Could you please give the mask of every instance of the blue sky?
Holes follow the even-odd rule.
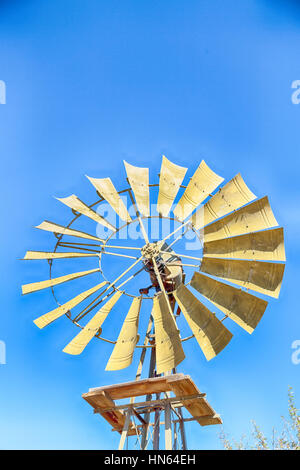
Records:
[[[2,163],[1,297],[2,301],[0,339],[7,344],[7,365],[0,365],[0,448],[34,448],[103,449],[117,447],[117,437],[80,397],[90,387],[129,380],[134,376],[136,363],[119,374],[103,372],[110,349],[95,339],[81,357],[69,357],[61,351],[76,330],[64,318],[40,332],[32,323],[33,319],[55,307],[49,291],[21,297],[21,284],[47,278],[46,262],[19,262],[27,249],[48,250],[53,247],[53,236],[31,228],[46,218],[62,224],[69,220],[69,211],[51,196],[62,197],[74,193],[91,203],[95,200],[94,193],[84,175],[112,178],[120,190],[126,180],[122,159],[141,166],[150,166],[150,180],[157,183],[162,153],[176,163],[189,167],[189,177],[203,158],[219,174],[227,180],[240,171],[255,195],[268,195],[276,217],[285,230],[287,265],[279,301],[271,300],[263,320],[252,336],[233,326],[234,340],[216,359],[207,363],[194,343],[188,346],[188,357],[178,370],[189,374],[223,418],[225,430],[237,438],[249,430],[250,420],[255,419],[267,433],[280,424],[280,416],[287,413],[287,389],[290,384],[300,396],[300,366],[292,363],[292,342],[300,338],[298,302],[299,258],[298,242],[300,206],[299,183],[299,140],[300,106],[291,103],[292,82],[300,78],[300,7],[297,1],[234,0],[148,1],[57,0],[49,1],[0,1],[0,80],[6,81],[7,103],[0,106],[0,152]],[[192,423],[188,429],[189,448],[211,449],[220,447],[217,427],[204,428]]]

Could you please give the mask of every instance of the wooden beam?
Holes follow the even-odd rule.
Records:
[[[186,400],[191,400],[197,398],[203,398],[207,395],[204,393],[195,394],[195,395],[175,397],[165,398],[155,400],[132,403],[130,403],[119,405],[105,409],[95,409],[94,411],[95,413],[104,412],[108,412],[118,410],[125,410],[131,408],[141,408],[139,407],[147,408],[154,408],[158,406],[162,407],[167,403],[179,403],[179,406],[185,406],[180,403]],[[141,413],[145,412],[139,410],[140,414]]]
[[[94,389],[83,395],[83,398],[92,406],[96,413],[100,413],[114,428],[121,432],[124,426],[125,416],[124,411],[133,407],[138,414],[156,412],[157,415],[164,407],[167,402],[174,408],[185,407],[196,421],[202,426],[221,424],[221,419],[207,401],[204,394],[202,394],[188,375],[180,374],[173,374],[168,376],[154,377],[121,384],[112,385]],[[177,396],[170,398],[168,397],[155,400],[138,402],[134,404],[133,397],[151,395],[164,394],[171,391]],[[125,398],[130,398],[130,403],[123,405],[117,405],[114,400],[124,399]],[[128,435],[137,433],[131,424]]]
[[[88,400],[89,397],[95,396],[102,391],[107,391],[112,399],[118,399],[129,398],[135,396],[139,396],[146,395],[149,393],[153,394],[171,390],[170,386],[168,383],[168,377],[164,376],[162,377],[157,377],[144,379],[137,381],[128,382],[96,388],[90,389],[88,393],[84,394],[83,397]],[[175,378],[172,380],[181,380],[185,378],[184,374],[177,374],[170,377]]]
[[[213,415],[204,417],[202,416],[187,418],[183,418],[182,421],[185,422],[189,422],[201,420],[205,420],[220,419],[220,415],[219,414],[215,414]],[[180,423],[181,420],[177,419],[171,421],[174,423]],[[160,421],[159,425],[164,427],[165,423],[164,421]],[[153,422],[149,422],[148,426],[153,426],[156,424]],[[143,425],[137,425],[136,427],[139,429],[143,427]],[[112,429],[112,431],[118,431],[118,429]]]
[[[126,414],[126,417],[124,427],[121,436],[119,445],[118,450],[123,450],[125,442],[128,432],[129,426],[131,421],[131,417],[132,411],[133,410],[129,409]]]
[[[142,424],[144,427],[148,424],[147,423],[142,417],[135,409],[136,408],[132,408],[132,410],[134,414],[137,418]]]

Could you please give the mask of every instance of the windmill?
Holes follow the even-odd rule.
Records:
[[[105,370],[116,371],[130,366],[135,352],[140,353],[135,379],[129,382],[91,389],[82,397],[121,435],[119,449],[123,449],[130,436],[134,436],[135,444],[142,449],[158,449],[163,439],[166,449],[186,448],[185,422],[196,421],[202,426],[221,424],[221,419],[189,376],[177,372],[176,368],[185,359],[184,346],[188,340],[196,341],[207,360],[211,360],[227,346],[233,335],[225,325],[233,321],[249,333],[253,332],[265,312],[268,302],[260,295],[278,298],[283,276],[285,256],[283,229],[279,227],[266,196],[258,199],[250,190],[239,173],[227,183],[202,161],[186,186],[182,184],[188,169],[177,165],[163,156],[158,183],[149,184],[149,169],[137,167],[124,161],[128,186],[119,192],[110,178],[87,177],[98,195],[97,201],[88,206],[75,195],[58,199],[73,211],[73,217],[66,227],[46,220],[36,228],[54,233],[57,241],[52,252],[27,251],[24,260],[48,260],[50,269],[49,279],[22,285],[23,295],[50,287],[58,306],[35,319],[34,323],[41,329],[65,315],[80,329],[63,350],[66,354],[79,355],[95,337],[113,348]],[[93,284],[65,302],[59,303],[55,291],[56,287],[71,280],[97,277]],[[78,264],[90,258],[95,267],[53,277],[53,266],[64,258]],[[157,225],[167,221],[173,225],[163,236],[154,238],[148,224]],[[133,226],[137,226],[142,240],[133,242],[127,234],[120,245],[118,235]],[[85,218],[105,230],[106,236],[100,237],[94,227],[92,234],[82,230],[81,223]],[[192,233],[198,244],[197,250],[189,248],[187,243],[178,251],[188,233]],[[104,203],[113,211],[116,223],[101,215],[101,208]],[[151,310],[143,317],[144,304],[151,300]],[[116,271],[111,278],[107,273],[106,266],[113,266]],[[121,315],[113,316],[113,312],[128,311],[122,324]],[[149,370],[147,378],[142,378],[147,361]],[[105,331],[114,332],[114,338],[106,338]],[[140,335],[142,319],[145,324],[144,333]],[[120,400],[130,398],[129,402],[120,404]],[[130,202],[131,210],[124,201]],[[124,302],[119,309],[121,297]]]

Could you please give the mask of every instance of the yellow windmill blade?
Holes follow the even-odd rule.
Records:
[[[87,176],[89,180],[95,188],[98,193],[107,201],[119,216],[122,220],[129,223],[132,220],[128,212],[124,203],[112,182],[111,178],[94,178]]]
[[[181,185],[187,170],[187,168],[182,167],[173,163],[164,156],[162,158],[162,163],[160,172],[159,187],[159,191],[157,205],[157,210],[160,215],[165,217],[169,214],[171,207]]]
[[[278,298],[281,287],[285,265],[281,263],[275,263],[250,260],[239,260],[223,259],[204,257],[200,267],[200,271],[226,280],[266,295],[273,297]]]
[[[95,236],[93,236],[84,232],[68,228],[55,223],[53,223],[49,221],[44,221],[39,225],[35,227],[42,230],[49,231],[54,233],[66,235],[73,236],[81,238],[104,242],[103,240]]]
[[[176,290],[174,294],[175,298],[189,325],[195,337],[207,360],[211,359],[221,352],[230,341],[233,335],[214,314],[197,299],[183,283]]]
[[[78,272],[65,275],[55,278],[37,282],[26,284],[22,286],[22,295],[38,291],[46,288],[51,287],[85,276],[100,271],[100,268],[93,269],[79,272]]]
[[[283,228],[272,229],[233,237],[208,242],[204,242],[203,251],[203,256],[226,258],[252,259],[270,261],[286,261],[284,242],[284,237]]]
[[[134,194],[138,209],[141,215],[148,217],[150,214],[149,189],[149,169],[147,168],[136,167],[128,163],[124,159],[124,164],[128,180]]]
[[[67,302],[53,310],[49,312],[34,320],[34,322],[39,328],[43,328],[69,311],[90,296],[99,290],[108,283],[105,281],[83,292]]]
[[[200,293],[214,304],[230,318],[249,333],[252,333],[261,319],[267,306],[268,302],[244,291],[223,283],[197,272],[195,272],[191,281],[191,286],[195,288]]]
[[[204,228],[204,242],[216,240],[244,234],[251,232],[268,229],[278,225],[271,208],[267,197],[265,197],[260,199],[213,223]]]
[[[100,309],[86,325],[75,337],[63,350],[63,352],[73,355],[77,355],[80,354],[91,340],[97,333],[101,327],[104,321],[112,309],[115,304],[119,299],[123,293],[121,291],[117,291]]]
[[[98,214],[93,210],[90,208],[82,201],[75,195],[73,193],[73,195],[63,198],[55,198],[73,210],[78,212],[84,215],[98,223],[102,224],[102,225],[111,230],[115,232],[116,228],[104,218]]]
[[[165,297],[161,292],[153,298],[153,311],[152,311],[155,327],[155,340],[156,354],[157,372],[158,374],[167,372],[171,370],[184,360],[185,356],[181,343],[179,332],[174,319],[169,310]]]
[[[177,205],[174,211],[175,216],[181,221],[185,220],[198,206],[201,203],[224,181],[224,179],[212,171],[207,165],[203,159],[195,172]]]
[[[238,174],[224,186],[202,207],[200,207],[192,217],[191,220],[196,229],[199,229],[211,223],[215,220],[235,210],[236,210],[255,199],[256,197],[247,186],[240,174]]]
[[[66,252],[52,252],[32,251],[27,251],[23,259],[24,260],[45,260],[71,258],[93,257],[97,257],[100,255],[97,253],[88,253]]]
[[[112,353],[106,366],[106,370],[118,370],[123,369],[127,367],[131,364],[135,347],[138,341],[138,333],[139,315],[141,306],[142,298],[140,297],[135,297],[132,302],[120,332]]]

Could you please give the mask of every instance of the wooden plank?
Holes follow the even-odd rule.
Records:
[[[215,414],[211,416],[204,416],[196,418],[197,422],[202,426],[221,424],[222,424],[222,420],[220,416],[221,415]]]
[[[91,389],[87,394],[84,394],[84,397],[89,397],[94,396],[101,391],[105,391],[109,394],[112,399],[119,399],[145,395],[157,393],[167,391],[171,391],[167,383],[167,377],[163,376],[161,377],[157,377],[144,379],[137,381],[128,382],[119,384],[106,386],[99,388],[95,388]],[[185,377],[184,374],[173,374],[178,380]]]
[[[140,408],[135,411],[141,413],[142,405],[150,411],[154,411],[156,406],[160,406],[164,407],[167,402],[172,403],[174,407],[181,406],[185,407],[196,421],[202,426],[217,424],[221,424],[222,420],[216,413],[204,397],[206,395],[201,393],[192,380],[190,376],[182,374],[175,374],[166,376],[150,378],[137,381],[129,382],[90,389],[89,392],[82,395],[85,400],[94,408],[94,412],[100,413],[111,425],[113,429],[121,433],[125,424],[125,413],[121,410],[129,407]],[[114,400],[126,398],[154,394],[162,393],[173,392],[176,396],[170,399],[155,400],[148,402],[132,403],[125,405],[117,405]],[[132,435],[136,434],[136,430],[130,420],[128,431],[128,435]]]
[[[96,397],[90,396],[92,397],[87,397],[83,395],[83,397],[93,408],[98,410],[98,411],[108,422],[113,428],[121,432],[125,424],[125,417],[124,413],[120,410],[115,409],[115,403],[111,398],[108,393],[102,390],[101,392],[99,391]],[[131,435],[136,434],[132,423],[130,423],[128,434]],[[106,409],[110,409],[110,411],[103,411]]]
[[[171,389],[176,396],[182,396],[187,395],[200,394],[199,390],[189,376],[185,376],[184,379],[177,381],[170,377],[168,382]],[[198,399],[193,399],[184,401],[184,405],[192,416],[211,416],[215,414],[213,409],[203,397]],[[198,419],[196,420],[201,424]]]

